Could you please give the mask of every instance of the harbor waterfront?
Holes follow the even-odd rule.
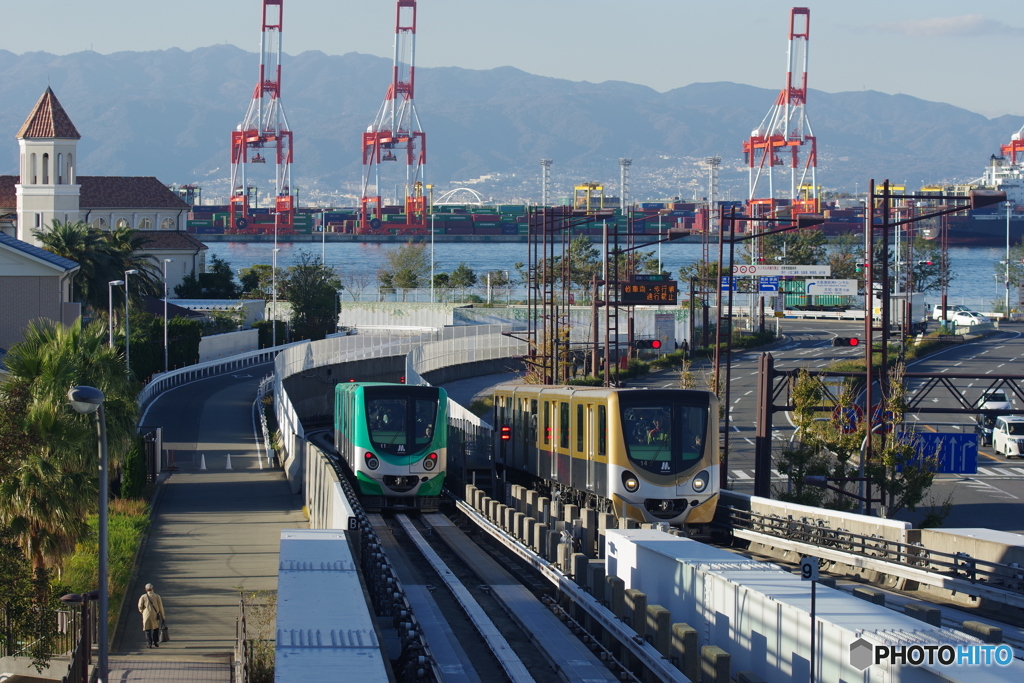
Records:
[[[950,305],[962,303],[989,310],[996,301],[1003,301],[1005,293],[1002,277],[996,280],[995,266],[1005,258],[1005,248],[991,247],[949,247],[951,269],[955,273],[948,292]],[[375,284],[376,273],[387,265],[386,252],[399,246],[402,242],[308,242],[278,241],[278,266],[284,268],[295,265],[304,253],[319,256],[323,253],[326,265],[336,269],[344,282],[348,278],[371,278],[370,284]],[[460,241],[456,243],[438,240],[433,244],[436,272],[450,272],[463,262],[481,278],[488,271],[510,271],[510,276],[515,280],[514,264],[528,260],[526,243]],[[214,255],[228,262],[234,271],[257,264],[271,264],[274,246],[272,242],[208,242],[207,260]],[[680,269],[702,258],[702,244],[673,242],[660,245],[663,268],[676,278]],[[939,301],[939,292],[927,292],[927,302]],[[717,245],[712,245],[709,251],[711,261],[717,259]],[[652,245],[640,251],[658,253],[658,245]],[[429,240],[424,248],[431,249]]]

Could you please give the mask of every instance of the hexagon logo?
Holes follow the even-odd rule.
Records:
[[[867,641],[860,637],[850,645],[850,655],[849,660],[851,665],[860,671],[863,671],[873,664],[874,654],[874,647]]]

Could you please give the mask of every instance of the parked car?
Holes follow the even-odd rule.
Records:
[[[993,444],[993,429],[999,413],[984,412],[977,414],[975,432],[979,438],[979,443],[986,446]],[[1011,410],[1012,408],[1003,389],[984,392],[979,402],[979,408],[986,411],[1001,410]]]
[[[991,323],[990,319],[976,312],[968,311],[959,311],[949,317],[949,321],[956,325],[967,326],[972,326]]]
[[[1003,454],[1006,458],[1015,457],[1019,458],[1024,457],[1024,416],[1001,416],[996,419],[993,429],[992,444],[996,454]]]
[[[947,319],[952,320],[955,313],[962,312],[972,312],[969,308],[963,305],[947,305],[946,309]],[[935,320],[940,320],[943,318],[942,313],[942,306],[938,304],[932,308],[932,318]]]

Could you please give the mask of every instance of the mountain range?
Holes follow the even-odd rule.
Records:
[[[462,186],[474,188],[487,198],[511,203],[540,200],[540,158],[551,158],[552,197],[570,195],[574,184],[590,181],[605,183],[607,194],[619,194],[619,158],[632,158],[630,193],[632,199],[707,196],[705,156],[721,155],[721,196],[745,197],[748,178],[741,144],[765,116],[778,91],[727,82],[693,84],[662,93],[645,86],[622,82],[577,82],[533,75],[511,67],[482,70],[447,67],[416,69],[416,103],[427,141],[426,181],[435,185],[435,193]],[[178,49],[102,54],[90,51],[64,55],[34,52],[17,55],[0,49],[0,131],[10,131],[0,149],[0,173],[17,173],[17,146],[14,135],[47,85],[52,87],[81,134],[78,168],[87,175],[155,175],[167,184],[199,183],[207,203],[227,196],[230,133],[245,115],[258,74],[258,55],[233,46],[219,45],[186,52]],[[830,93],[811,89],[806,110],[818,141],[818,181],[823,188],[850,192],[886,178],[916,188],[925,183],[965,181],[979,177],[989,157],[1024,124],[1024,117],[1006,115],[993,119],[947,104],[873,91]],[[283,58],[282,99],[295,140],[293,177],[301,202],[351,203],[362,183],[360,135],[373,121],[390,81],[391,60],[357,53],[336,56],[312,50]],[[405,180],[405,168],[386,165],[380,181],[385,196]],[[272,188],[273,167],[268,163],[265,172],[249,174],[262,196]]]

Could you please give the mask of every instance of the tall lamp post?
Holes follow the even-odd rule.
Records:
[[[137,274],[138,270],[135,269],[125,270],[124,284],[125,290],[125,335],[126,357],[126,369],[129,376],[131,375],[130,360],[130,319],[129,306],[130,300],[129,293],[128,276],[132,274]]]
[[[430,288],[431,296],[430,300],[432,304],[435,303],[435,285],[434,281],[435,277],[434,243],[435,223],[435,217],[432,211],[431,216],[431,237],[430,266]]]
[[[103,407],[104,395],[99,389],[87,386],[77,386],[70,389],[67,395],[69,401],[74,410],[81,414],[91,414],[95,412],[98,438],[99,458],[99,476],[98,553],[99,606],[97,639],[98,643],[98,682],[106,683],[108,670],[108,605],[109,601],[108,574],[108,491],[107,440],[105,418]]]
[[[1005,265],[1004,283],[1005,291],[1005,306],[1004,310],[1006,322],[1009,322],[1010,318],[1010,223],[1011,207],[1014,202],[1006,201],[1006,242]]]
[[[125,280],[114,280],[108,282],[108,345],[113,347],[113,308],[112,293],[113,287],[125,284]]]
[[[169,371],[168,354],[168,292],[167,269],[167,264],[175,259],[163,259],[163,263],[164,307],[164,349],[165,373]]]
[[[277,260],[277,256],[280,249],[275,247],[273,251],[272,280],[272,295],[273,299],[272,312],[272,347],[276,348],[276,314],[277,292],[276,282]],[[276,231],[275,233],[275,245],[276,243]]]

